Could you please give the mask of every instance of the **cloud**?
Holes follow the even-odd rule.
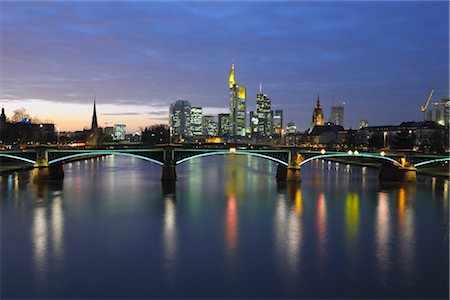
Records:
[[[205,114],[214,114],[227,111],[228,102],[227,77],[231,61],[235,59],[237,83],[248,87],[247,110],[255,110],[258,81],[263,81],[265,91],[271,98],[274,107],[285,109],[285,117],[294,120],[301,127],[308,127],[310,119],[303,116],[312,113],[316,93],[320,92],[325,102],[340,99],[350,99],[349,107],[355,103],[355,109],[345,118],[356,126],[360,117],[382,123],[399,123],[403,117],[421,119],[419,108],[424,94],[433,86],[439,94],[448,92],[448,55],[449,49],[448,2],[391,3],[387,2],[235,2],[231,5],[223,2],[139,2],[76,2],[2,3],[2,37],[1,41],[2,99],[23,100],[25,106],[29,99],[49,99],[53,102],[91,104],[95,94],[99,105],[131,105],[142,107],[152,106],[151,116],[168,115],[168,105],[178,99],[189,99],[194,106],[204,107]]]
[[[140,115],[143,113],[137,112],[120,112],[118,113],[102,113],[99,115],[114,116],[129,116],[136,115]]]

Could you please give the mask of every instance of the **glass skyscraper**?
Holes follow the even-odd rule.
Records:
[[[259,87],[259,91],[256,97],[256,112],[258,120],[258,125],[257,136],[263,136],[268,137],[272,136],[272,128],[271,105],[271,101],[262,91],[262,84],[260,83]]]
[[[245,136],[246,134],[246,88],[243,86],[238,86],[235,80],[234,65],[233,63],[229,76],[229,97],[230,115],[229,113],[231,131],[230,136],[234,137]]]
[[[191,113],[191,103],[186,100],[178,100],[170,106],[169,119],[169,123],[173,138],[174,137],[179,138],[183,138],[191,135],[190,125]]]
[[[191,109],[190,118],[191,135],[196,136],[202,135],[202,108],[200,107],[192,107]]]

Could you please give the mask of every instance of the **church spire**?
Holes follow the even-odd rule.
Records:
[[[4,107],[2,107],[0,118],[0,122],[6,123],[6,117]]]
[[[96,109],[96,99],[94,95],[94,104],[92,120],[91,131],[97,130],[98,128],[97,120]]]

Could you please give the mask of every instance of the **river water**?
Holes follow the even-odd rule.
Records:
[[[32,183],[33,170],[1,176],[1,298],[301,298],[449,298],[449,181],[420,176],[417,185],[379,182],[376,169],[317,161],[302,168],[300,184],[276,184],[276,165],[272,162],[257,158],[229,155],[191,160],[177,167],[178,179],[175,186],[161,186],[161,168],[148,162],[128,157],[104,157],[65,165],[65,179],[58,182]]]

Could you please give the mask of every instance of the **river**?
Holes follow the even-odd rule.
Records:
[[[66,164],[64,181],[33,183],[33,170],[1,175],[1,298],[281,298],[449,298],[449,184],[447,180],[421,176],[416,184],[404,184],[378,181],[376,169],[315,160],[301,169],[302,182],[298,184],[276,184],[276,164],[259,158],[229,155],[194,159],[177,167],[178,180],[174,186],[160,185],[161,167],[136,158],[108,156]]]

